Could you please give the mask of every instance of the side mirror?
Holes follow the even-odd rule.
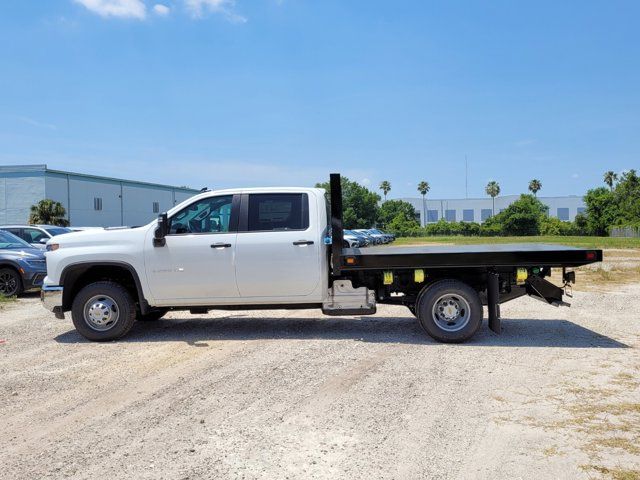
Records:
[[[45,237],[44,237],[39,240],[40,245],[41,244],[46,244],[50,239],[51,238]]]
[[[154,246],[159,247],[164,246],[166,243],[165,236],[167,235],[169,228],[167,213],[166,212],[158,215],[157,227],[154,232]]]

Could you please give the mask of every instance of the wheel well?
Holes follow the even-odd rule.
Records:
[[[69,311],[76,295],[82,288],[91,283],[99,281],[109,281],[117,283],[123,286],[132,296],[135,301],[141,305],[143,298],[140,285],[136,275],[127,267],[123,265],[80,265],[64,272],[63,277],[63,311]]]

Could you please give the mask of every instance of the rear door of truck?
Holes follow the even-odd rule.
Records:
[[[321,275],[320,271],[321,255],[324,251],[318,225],[316,202],[313,192],[303,192],[281,191],[283,192],[247,193],[242,195],[237,241],[236,272],[237,284],[242,298],[270,298],[305,297],[317,293]]]

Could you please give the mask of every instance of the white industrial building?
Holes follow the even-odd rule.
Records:
[[[458,199],[426,199],[424,207],[422,197],[403,198],[402,200],[411,203],[414,207],[418,215],[418,220],[421,225],[437,222],[441,219],[449,221],[461,221],[482,223],[494,214],[492,198]],[[538,197],[539,200],[549,208],[549,215],[564,221],[573,221],[577,214],[585,211],[585,205],[581,196],[564,196],[562,197]],[[495,197],[495,214],[499,213],[521,197],[517,195],[507,195]],[[426,212],[422,211],[426,208]]]
[[[196,194],[198,190],[188,188],[69,172],[50,169],[45,165],[16,165],[12,166],[0,166],[0,224],[25,224],[28,220],[31,206],[44,199],[50,199],[60,202],[66,210],[71,226],[133,226],[147,224],[160,213]]]

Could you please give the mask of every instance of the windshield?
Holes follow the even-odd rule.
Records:
[[[72,230],[64,227],[47,227],[43,229],[45,230],[52,236],[69,233],[73,231]]]
[[[32,246],[23,240],[16,236],[8,232],[4,231],[0,231],[0,249],[14,249],[33,248]]]

